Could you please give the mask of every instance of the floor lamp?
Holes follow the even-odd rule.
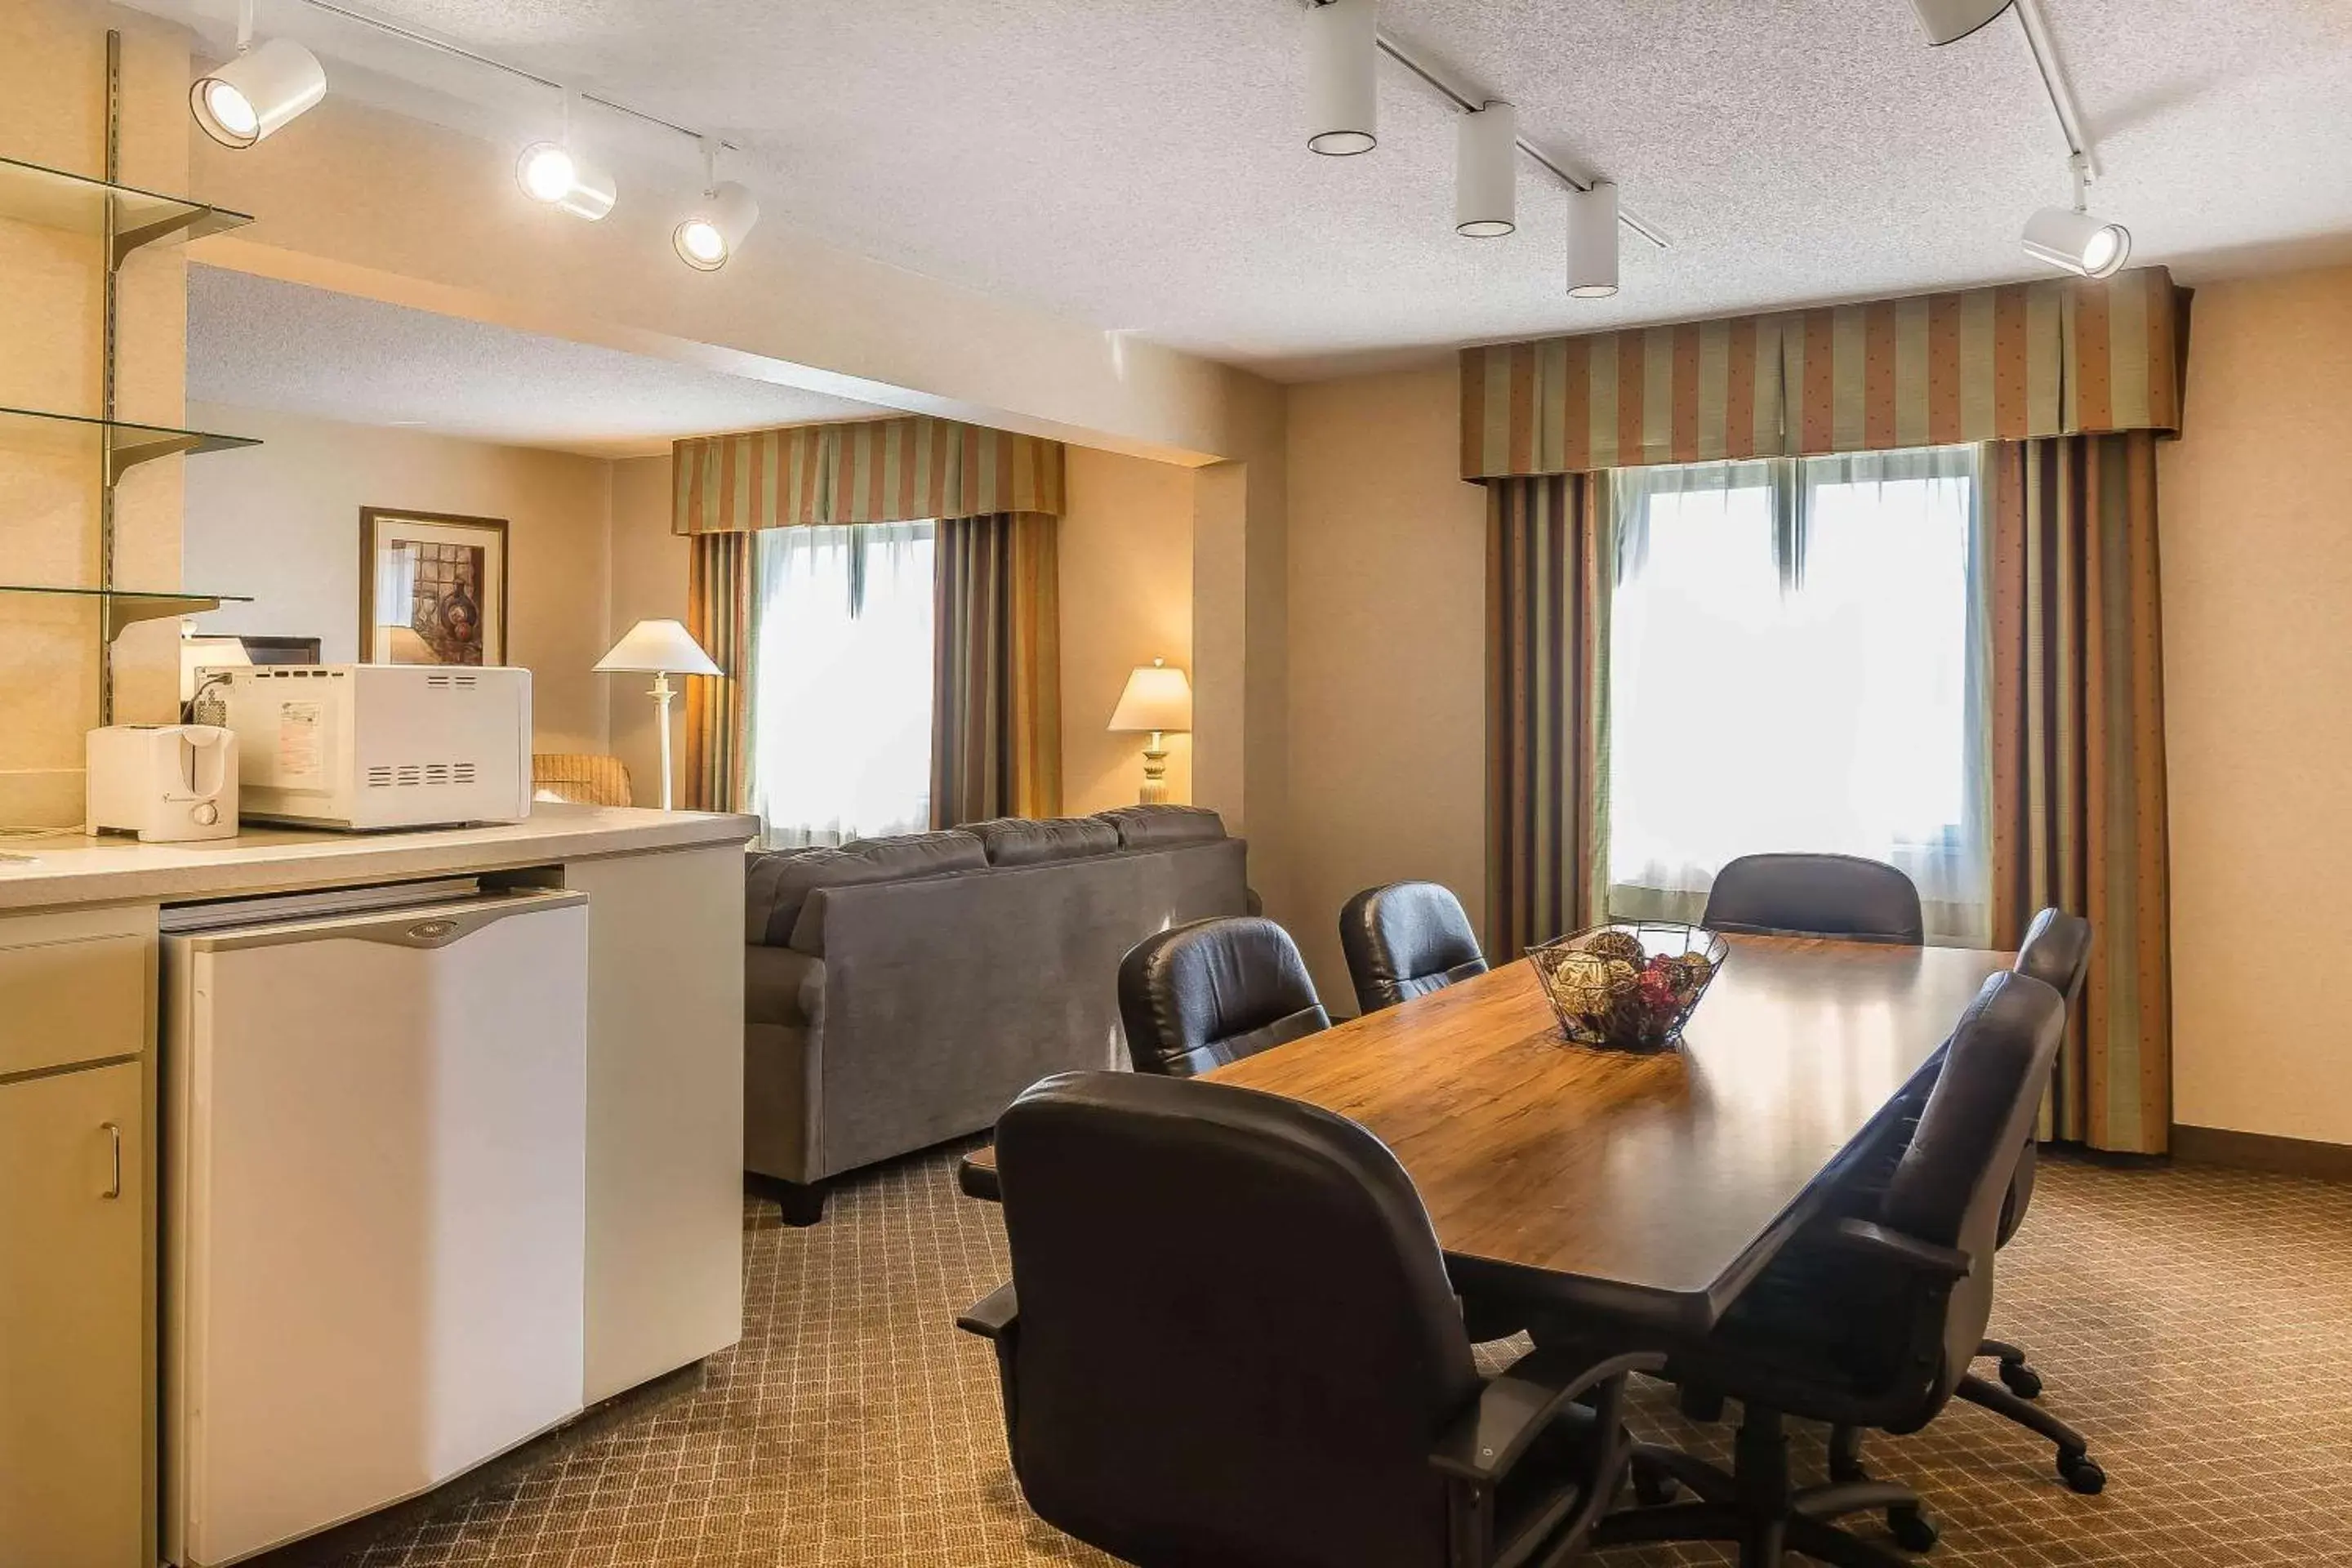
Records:
[[[660,752],[661,809],[672,809],[672,769],[669,711],[674,694],[667,679],[670,674],[719,676],[723,673],[678,620],[674,619],[646,619],[638,621],[593,668],[599,673],[650,673],[656,677],[650,693],[656,704]]]

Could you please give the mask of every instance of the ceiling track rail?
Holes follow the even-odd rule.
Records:
[[[704,144],[712,143],[731,152],[742,150],[737,145],[600,94],[571,89],[562,82],[478,52],[427,33],[379,18],[331,0],[301,0],[311,8],[404,40],[561,93],[575,93],[579,100]]]
[[[1463,112],[1480,112],[1489,100],[1466,91],[1414,56],[1388,33],[1377,34],[1378,49]],[[1524,136],[1515,142],[1519,151],[1570,189],[1580,193],[1591,189],[1597,180],[1576,175]],[[1619,223],[1660,249],[1667,248],[1671,241],[1658,227],[1620,204]]]

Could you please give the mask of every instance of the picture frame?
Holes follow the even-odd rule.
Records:
[[[389,508],[361,508],[358,655],[362,663],[484,666],[507,664],[509,523],[506,520]]]

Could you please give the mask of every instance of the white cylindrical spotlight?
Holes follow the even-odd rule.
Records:
[[[1601,182],[1581,192],[1570,190],[1567,198],[1567,292],[1573,298],[1595,299],[1613,296],[1619,289],[1619,213],[1617,189],[1612,184]]]
[[[730,181],[714,185],[700,203],[674,228],[673,241],[677,256],[688,266],[706,272],[720,269],[739,247],[759,216],[758,205],[749,190],[740,183]]]
[[[1338,156],[1369,153],[1377,143],[1377,12],[1375,0],[1324,0],[1307,10],[1305,18],[1308,70],[1308,148],[1318,153]]]
[[[1952,43],[1979,30],[2009,8],[2012,0],[1912,0],[1920,23],[1933,47]]]
[[[310,50],[289,39],[277,38],[259,44],[193,83],[190,94],[191,111],[199,127],[215,141],[232,149],[248,148],[322,100],[328,86],[323,68]]]
[[[559,142],[540,142],[526,147],[517,162],[517,179],[523,191],[533,199],[551,205],[590,221],[600,220],[610,213],[616,203],[617,186],[609,173],[584,161]]]
[[[2022,247],[2031,258],[2065,270],[2091,278],[2107,278],[2124,267],[2130,253],[2130,235],[2122,225],[2105,222],[2078,209],[2050,207],[2036,212],[2028,221],[2021,234]]]
[[[1516,227],[1517,135],[1515,108],[1507,102],[1489,101],[1479,110],[1463,113],[1457,120],[1456,200],[1456,233],[1469,237],[1494,237],[1510,235]]]

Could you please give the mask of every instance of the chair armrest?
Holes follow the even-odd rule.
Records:
[[[1018,1307],[1014,1286],[1009,1281],[958,1316],[957,1327],[961,1330],[992,1341],[1003,1341],[1017,1322]]]
[[[1002,1203],[1002,1194],[999,1173],[993,1163],[977,1163],[973,1154],[968,1153],[959,1161],[958,1180],[960,1189],[967,1196],[987,1202]]]
[[[1662,1371],[1667,1358],[1658,1353],[1623,1353],[1599,1359],[1595,1348],[1559,1342],[1530,1352],[1487,1383],[1477,1400],[1442,1436],[1430,1459],[1433,1468],[1449,1477],[1486,1487],[1502,1479],[1566,1405],[1596,1386],[1622,1379],[1630,1373]]]
[[[1972,1258],[1964,1251],[1931,1243],[1871,1222],[1847,1217],[1828,1229],[1827,1239],[1842,1249],[1871,1255],[1910,1271],[1939,1281],[1949,1282],[1966,1278],[1972,1270]]]

